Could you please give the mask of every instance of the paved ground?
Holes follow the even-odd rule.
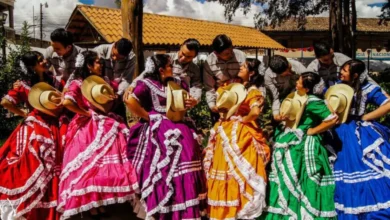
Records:
[[[107,206],[106,209],[107,213],[111,216],[108,218],[101,218],[101,220],[140,220],[140,219],[136,217],[130,204],[131,203],[125,203],[123,204],[118,204],[110,206]],[[82,215],[77,215],[70,219],[72,220],[93,220],[89,217],[89,213],[82,213]]]

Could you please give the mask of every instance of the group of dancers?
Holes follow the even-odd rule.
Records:
[[[191,118],[186,117],[186,111],[198,104],[202,93],[200,71],[192,61],[199,51],[200,45],[196,39],[187,39],[176,54],[158,54],[147,58],[144,72],[132,82],[132,78],[116,71],[121,68],[108,68],[103,58],[111,59],[111,65],[116,62],[131,70],[125,61],[132,61],[131,52],[122,48],[132,43],[124,39],[114,43],[105,58],[97,50],[75,51],[76,47],[52,37],[53,48],[60,54],[59,46],[74,55],[74,71],[65,78],[54,72],[49,71],[46,56],[34,51],[22,55],[20,64],[26,78],[17,82],[0,103],[3,107],[24,118],[0,149],[0,218],[4,220],[13,219],[66,219],[87,211],[93,219],[107,218],[106,205],[129,202],[138,217],[146,219],[354,219],[390,219],[390,129],[374,121],[390,112],[390,103],[386,93],[369,77],[363,61],[348,59],[337,67],[337,57],[345,56],[334,52],[327,44],[320,43],[314,47],[317,59],[307,68],[300,64],[280,56],[271,57],[268,68],[263,72],[259,61],[247,61],[244,53],[233,48],[230,37],[219,34],[212,43],[213,51],[206,60],[203,78],[207,99],[215,124],[210,130],[207,146],[202,148],[202,137]],[[266,136],[257,120],[262,115],[267,89],[271,92],[274,119],[278,124],[272,137]],[[129,128],[123,116],[124,105],[141,120]],[[339,69],[336,76],[319,72],[335,66]],[[368,105],[378,106],[371,112],[366,112]],[[27,113],[21,106],[22,102],[27,105]],[[56,58],[67,59],[63,54]],[[107,68],[112,74],[105,74]]]

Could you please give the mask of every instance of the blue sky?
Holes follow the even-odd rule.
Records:
[[[384,3],[378,3],[368,4],[368,6],[373,7],[381,7],[387,2],[382,2]]]
[[[94,4],[94,0],[80,0],[78,1],[84,4]]]

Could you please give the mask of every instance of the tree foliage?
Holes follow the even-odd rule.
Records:
[[[329,30],[331,33],[330,40],[335,51],[341,52],[351,57],[355,57],[356,47],[355,49],[357,19],[356,10],[356,0],[207,0],[213,2],[218,2],[225,7],[225,18],[230,22],[238,9],[243,10],[244,14],[248,13],[253,3],[254,4],[259,4],[263,10],[258,12],[254,18],[255,26],[260,29],[264,28],[266,26],[270,26],[274,27],[281,24],[287,20],[292,18],[297,20],[298,28],[303,30],[306,23],[306,17],[311,16],[318,15],[329,10]],[[382,14],[378,17],[379,24],[386,23],[386,21],[390,20],[390,0],[386,0],[389,1],[382,7]]]
[[[115,0],[115,4],[116,4],[118,8],[121,8],[121,0]]]
[[[317,15],[329,10],[329,0],[209,0],[207,1],[218,2],[225,7],[225,18],[230,22],[234,16],[236,11],[240,9],[243,10],[244,14],[248,13],[250,9],[252,4],[256,4],[260,5],[264,9],[256,14],[254,18],[255,22],[255,26],[260,29],[266,26],[272,26],[274,27],[281,24],[285,21],[291,18],[297,19],[300,27],[304,25],[306,21],[306,16],[310,16]]]
[[[380,19],[380,24],[382,24],[382,23],[386,25],[387,25],[387,24],[390,20],[390,0],[388,0],[387,3],[384,4],[381,10],[382,13],[381,14],[379,17]]]
[[[19,64],[21,55],[29,51],[30,51],[29,40],[29,25],[24,21],[21,36],[21,41],[19,45],[15,45],[15,48],[8,46],[9,53],[6,59],[6,63],[0,65],[0,85],[2,85],[0,88],[0,97],[4,96],[12,86],[12,85],[16,80],[29,78],[29,76],[23,75]],[[7,137],[14,128],[19,121],[20,118],[7,118],[8,111],[0,107],[0,121],[3,123],[0,123],[0,140]],[[1,35],[0,38],[4,38]]]

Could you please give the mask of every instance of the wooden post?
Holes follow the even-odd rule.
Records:
[[[357,19],[356,4],[355,0],[351,0],[352,15],[351,16],[351,33],[352,37],[351,41],[352,47],[352,54],[351,58],[354,59],[356,58],[357,42],[356,37],[357,39],[357,29],[356,31],[357,23]]]
[[[143,5],[142,0],[122,0],[121,5],[122,21],[123,37],[129,39],[133,44],[133,51],[136,56],[136,64],[135,71],[133,77],[134,78],[142,72],[143,68],[143,59],[142,38],[142,34],[143,12]]]
[[[135,30],[133,24],[135,23],[134,20],[135,20],[134,16],[135,4],[135,0],[122,0],[121,7],[122,23],[123,37],[128,39],[134,42],[134,32]]]
[[[141,73],[144,69],[144,64],[143,45],[143,0],[138,0],[137,2],[136,11],[135,16],[136,14],[136,22],[135,39],[136,55],[138,63],[137,69],[138,67],[138,73]],[[139,75],[137,74],[133,74],[137,76]]]

